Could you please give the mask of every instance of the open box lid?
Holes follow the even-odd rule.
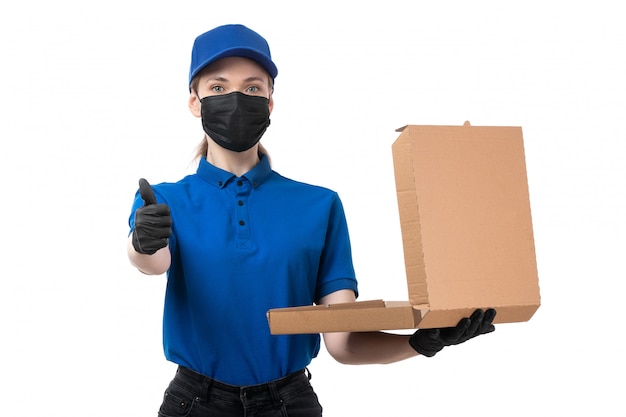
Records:
[[[360,331],[453,326],[477,308],[493,308],[497,310],[496,323],[528,321],[540,305],[538,279],[522,132],[520,127],[471,126],[468,121],[462,126],[407,125],[397,130],[400,134],[392,146],[395,179],[402,235],[409,302],[357,302],[346,308],[340,305],[275,309],[268,312],[271,333],[304,333],[334,331]],[[282,321],[290,326],[278,325]]]

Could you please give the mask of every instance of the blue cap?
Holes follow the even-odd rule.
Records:
[[[193,79],[203,68],[220,59],[228,57],[244,57],[255,61],[265,69],[273,80],[277,75],[278,71],[271,58],[269,46],[266,40],[254,31],[242,25],[225,25],[217,27],[197,37],[193,45],[189,78],[189,85]]]

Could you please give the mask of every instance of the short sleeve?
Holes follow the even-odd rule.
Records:
[[[316,301],[327,295],[337,291],[346,289],[353,290],[358,297],[358,287],[353,264],[351,248],[347,222],[343,206],[338,195],[335,193],[330,206],[329,210],[327,230],[324,249],[321,256],[315,297]]]

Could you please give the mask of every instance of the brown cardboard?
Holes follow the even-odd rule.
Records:
[[[476,308],[495,308],[497,312],[495,324],[528,321],[540,306],[540,298],[522,132],[520,127],[471,126],[467,121],[463,126],[435,126],[409,125],[397,130],[400,134],[392,146],[392,150],[409,300],[402,302],[367,301],[354,303],[269,310],[268,317],[271,333],[276,334],[387,330],[454,326],[461,318],[469,316]]]
[[[423,312],[418,309],[414,309],[408,301],[386,302],[382,300],[372,300],[353,303],[344,303],[329,305],[322,305],[276,309],[269,312],[270,327],[272,334],[314,333],[327,332],[338,332],[347,331],[354,332],[375,330],[387,330],[409,328],[414,328],[421,321]]]

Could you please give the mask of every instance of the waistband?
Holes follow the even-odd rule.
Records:
[[[195,383],[202,385],[207,384],[214,388],[218,388],[224,391],[235,393],[241,393],[242,391],[253,392],[268,391],[271,384],[279,390],[289,385],[301,377],[306,374],[307,379],[311,380],[311,375],[307,368],[305,368],[290,374],[282,378],[262,384],[243,386],[235,386],[223,383],[212,378],[203,375],[183,366],[178,365],[177,374],[191,380]]]

